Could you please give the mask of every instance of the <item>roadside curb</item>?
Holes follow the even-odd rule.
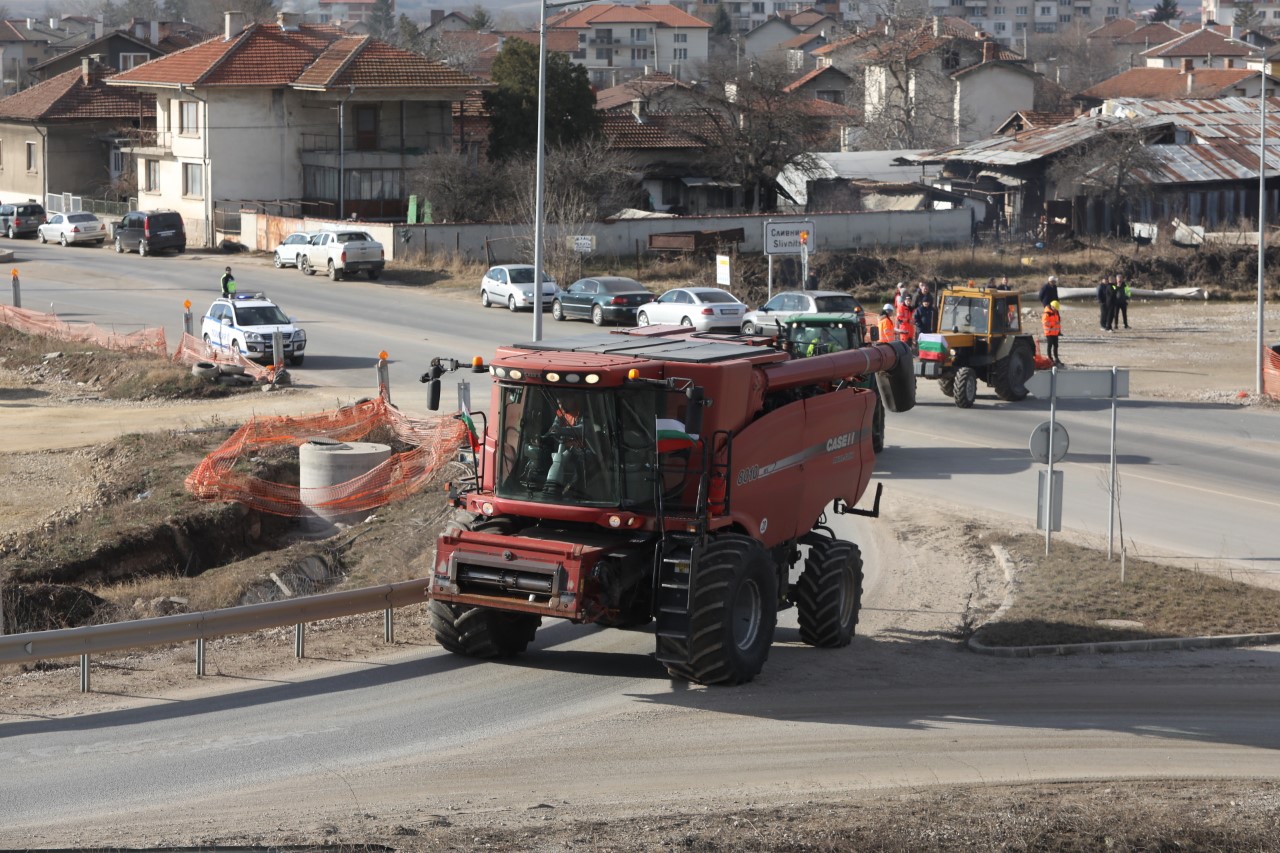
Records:
[[[1280,633],[1264,633],[1136,640],[1007,647],[985,645],[978,640],[974,634],[965,643],[973,653],[1006,658],[1018,658],[1051,655],[1072,655],[1193,649],[1276,644],[1280,643]],[[1001,605],[984,624],[994,621],[1012,605],[1017,582],[1014,562],[1006,550],[998,545],[992,545],[992,551],[1005,576],[1007,592]]]

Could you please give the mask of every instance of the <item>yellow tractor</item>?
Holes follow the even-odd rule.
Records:
[[[1027,396],[1026,382],[1035,370],[1035,339],[1022,331],[1019,294],[1013,291],[984,287],[965,286],[945,288],[939,296],[935,312],[935,329],[921,332],[918,337],[919,354],[915,364],[916,376],[938,379],[941,390],[953,398],[957,408],[973,407],[979,379],[991,387],[1002,401],[1019,401]]]

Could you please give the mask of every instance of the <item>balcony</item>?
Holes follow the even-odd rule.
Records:
[[[120,150],[130,154],[155,156],[172,155],[174,133],[166,131],[144,130],[128,128],[114,135],[120,139]]]

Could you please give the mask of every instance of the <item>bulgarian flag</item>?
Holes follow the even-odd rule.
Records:
[[[918,336],[919,359],[924,360],[941,361],[945,360],[948,350],[946,338],[941,334],[927,333]]]
[[[658,418],[656,422],[657,440],[657,448],[659,453],[673,452],[690,448],[697,443],[699,436],[695,434],[690,434],[685,431],[685,424],[679,420],[673,419]]]
[[[473,453],[480,453],[481,443],[475,425],[470,415],[467,405],[464,400],[461,405],[461,412],[460,417],[467,429],[467,439]]]

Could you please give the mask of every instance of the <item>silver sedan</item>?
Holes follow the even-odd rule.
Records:
[[[87,212],[53,213],[47,221],[38,227],[37,232],[40,243],[46,243],[54,239],[64,246],[69,244],[91,242],[101,246],[108,236],[106,224],[92,213]]]

